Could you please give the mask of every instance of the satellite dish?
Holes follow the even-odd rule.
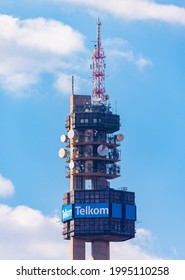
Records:
[[[58,153],[59,157],[62,158],[66,158],[67,156],[67,150],[62,148],[61,148]]]
[[[107,146],[102,144],[103,145],[98,146],[97,151],[100,156],[106,156],[108,154],[109,150]]]
[[[62,134],[60,138],[61,142],[67,142],[67,138],[68,139],[66,135],[63,134],[63,136]]]
[[[116,137],[118,141],[123,141],[124,139],[124,135],[122,134],[118,134]]]
[[[68,138],[71,139],[72,139],[76,136],[76,132],[75,131],[71,129],[72,130],[69,130],[68,134]]]
[[[69,163],[69,168],[72,169],[74,169],[76,167],[76,163],[72,161]]]

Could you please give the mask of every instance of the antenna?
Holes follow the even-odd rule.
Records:
[[[74,95],[74,76],[72,76],[72,95]]]
[[[92,94],[92,102],[96,104],[102,104],[106,100],[105,93],[105,83],[104,85],[105,79],[105,66],[106,68],[105,61],[104,49],[101,45],[101,23],[99,18],[98,17],[97,30],[97,34],[96,43],[93,50],[92,57],[92,66],[91,64],[92,72],[92,81],[93,85]]]

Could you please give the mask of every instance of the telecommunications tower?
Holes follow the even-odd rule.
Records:
[[[70,184],[70,191],[64,194],[62,210],[63,234],[64,239],[70,240],[70,251],[71,259],[78,260],[85,260],[85,246],[86,242],[91,242],[91,255],[94,260],[105,260],[110,259],[110,251],[109,246],[110,242],[119,242],[128,240],[135,237],[136,206],[135,205],[135,193],[123,188],[114,188],[110,186],[110,181],[119,177],[121,173],[119,164],[120,158],[120,142],[125,138],[122,134],[118,132],[120,128],[120,116],[112,113],[110,103],[108,103],[109,96],[105,92],[105,58],[104,49],[102,46],[100,33],[101,23],[98,19],[97,28],[97,37],[92,56],[92,82],[93,84],[92,95],[82,95],[74,94],[74,82],[72,82],[72,94],[70,97],[70,114],[67,116],[65,125],[67,133],[61,136],[61,141],[65,144],[65,148],[59,149],[59,156],[66,159],[67,164],[66,171],[66,178],[69,178]]]

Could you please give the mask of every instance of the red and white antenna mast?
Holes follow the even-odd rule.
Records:
[[[101,45],[101,33],[100,35],[101,24],[100,20],[98,17],[97,30],[97,38],[96,43],[93,50],[92,59],[92,66],[91,64],[92,72],[92,81],[93,85],[92,94],[92,102],[96,104],[102,104],[107,99],[107,95],[105,95],[105,66],[106,68],[105,59],[104,49]]]

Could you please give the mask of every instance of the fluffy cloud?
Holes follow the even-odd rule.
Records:
[[[72,76],[68,74],[64,73],[60,73],[59,75],[58,73],[58,77],[55,83],[54,82],[54,87],[60,92],[64,94],[69,95],[72,93]],[[83,94],[85,91],[86,89],[86,93],[89,91],[90,85],[89,81],[84,79],[77,75],[75,75],[74,80],[74,93]]]
[[[161,259],[160,257],[154,254],[150,253],[154,242],[154,237],[151,231],[148,230],[143,228],[141,228],[137,230],[137,231],[135,239],[126,242],[120,243],[112,243],[111,246],[111,258],[115,260],[118,259],[143,260]]]
[[[115,58],[115,56],[120,57],[127,60],[128,61],[136,65],[137,65],[140,70],[144,69],[147,66],[152,66],[152,61],[149,59],[142,56],[135,55],[132,50],[126,51],[122,51],[114,49],[110,51],[110,55],[114,56]]]
[[[102,0],[50,0],[57,3],[61,3],[65,2],[83,6],[90,7],[97,11],[103,11],[107,12],[112,15],[128,20],[157,20],[166,22],[172,24],[178,24],[185,25],[185,9],[176,5],[168,4],[161,4],[151,0],[106,0],[108,1]]]
[[[74,52],[83,50],[83,36],[79,32],[74,30],[69,26],[55,20],[41,18],[21,20],[7,15],[0,15],[0,35],[2,40],[1,44],[7,42],[14,42],[14,47],[23,47],[26,49],[31,49],[32,51],[36,51],[49,52],[62,55],[68,55]]]
[[[152,62],[151,59],[146,58],[142,56],[140,57],[137,59],[136,59],[135,63],[139,68],[141,70],[145,68],[147,66],[152,66]]]
[[[63,92],[65,94],[70,95],[72,91],[72,76],[69,75],[64,73],[60,73],[62,74],[59,74],[58,78],[55,83],[55,87],[59,92]]]
[[[14,186],[12,182],[8,179],[4,178],[1,174],[0,176],[0,197],[5,197],[10,196],[14,194]]]
[[[57,217],[48,217],[43,215],[40,211],[24,206],[19,206],[12,208],[6,205],[0,205],[0,222],[1,226],[0,237],[0,259],[69,259],[69,242],[62,239],[62,227]],[[147,243],[152,243],[153,239],[150,232],[144,229],[140,229],[134,242],[130,241],[121,243],[111,243],[111,258],[116,260],[117,259],[158,259],[158,257],[148,253],[144,250]],[[90,253],[89,251],[86,258],[90,258]]]
[[[62,228],[58,222],[58,218],[45,217],[40,211],[32,209],[26,206],[20,206],[13,208],[6,205],[0,205],[0,222],[1,226],[0,237],[0,259],[64,259],[69,258],[68,253],[67,246],[68,248],[67,242],[62,241]]]
[[[0,15],[0,62],[1,60],[0,69],[0,86],[6,91],[18,95],[25,94],[27,88],[35,85],[40,82],[41,77],[44,73],[48,73],[52,74],[59,70],[57,69],[73,68],[74,64],[68,62],[73,59],[76,53],[84,51],[84,36],[69,26],[55,20],[41,18],[21,20],[7,15]]]
[[[121,38],[114,37],[116,38],[109,38],[104,41],[104,45],[105,45],[108,56],[109,57],[113,57],[113,58],[117,57],[122,58],[136,65],[140,69],[138,70],[142,70],[147,66],[152,66],[152,62],[151,59],[147,58],[142,55],[138,55],[134,53],[129,45],[129,43]]]

